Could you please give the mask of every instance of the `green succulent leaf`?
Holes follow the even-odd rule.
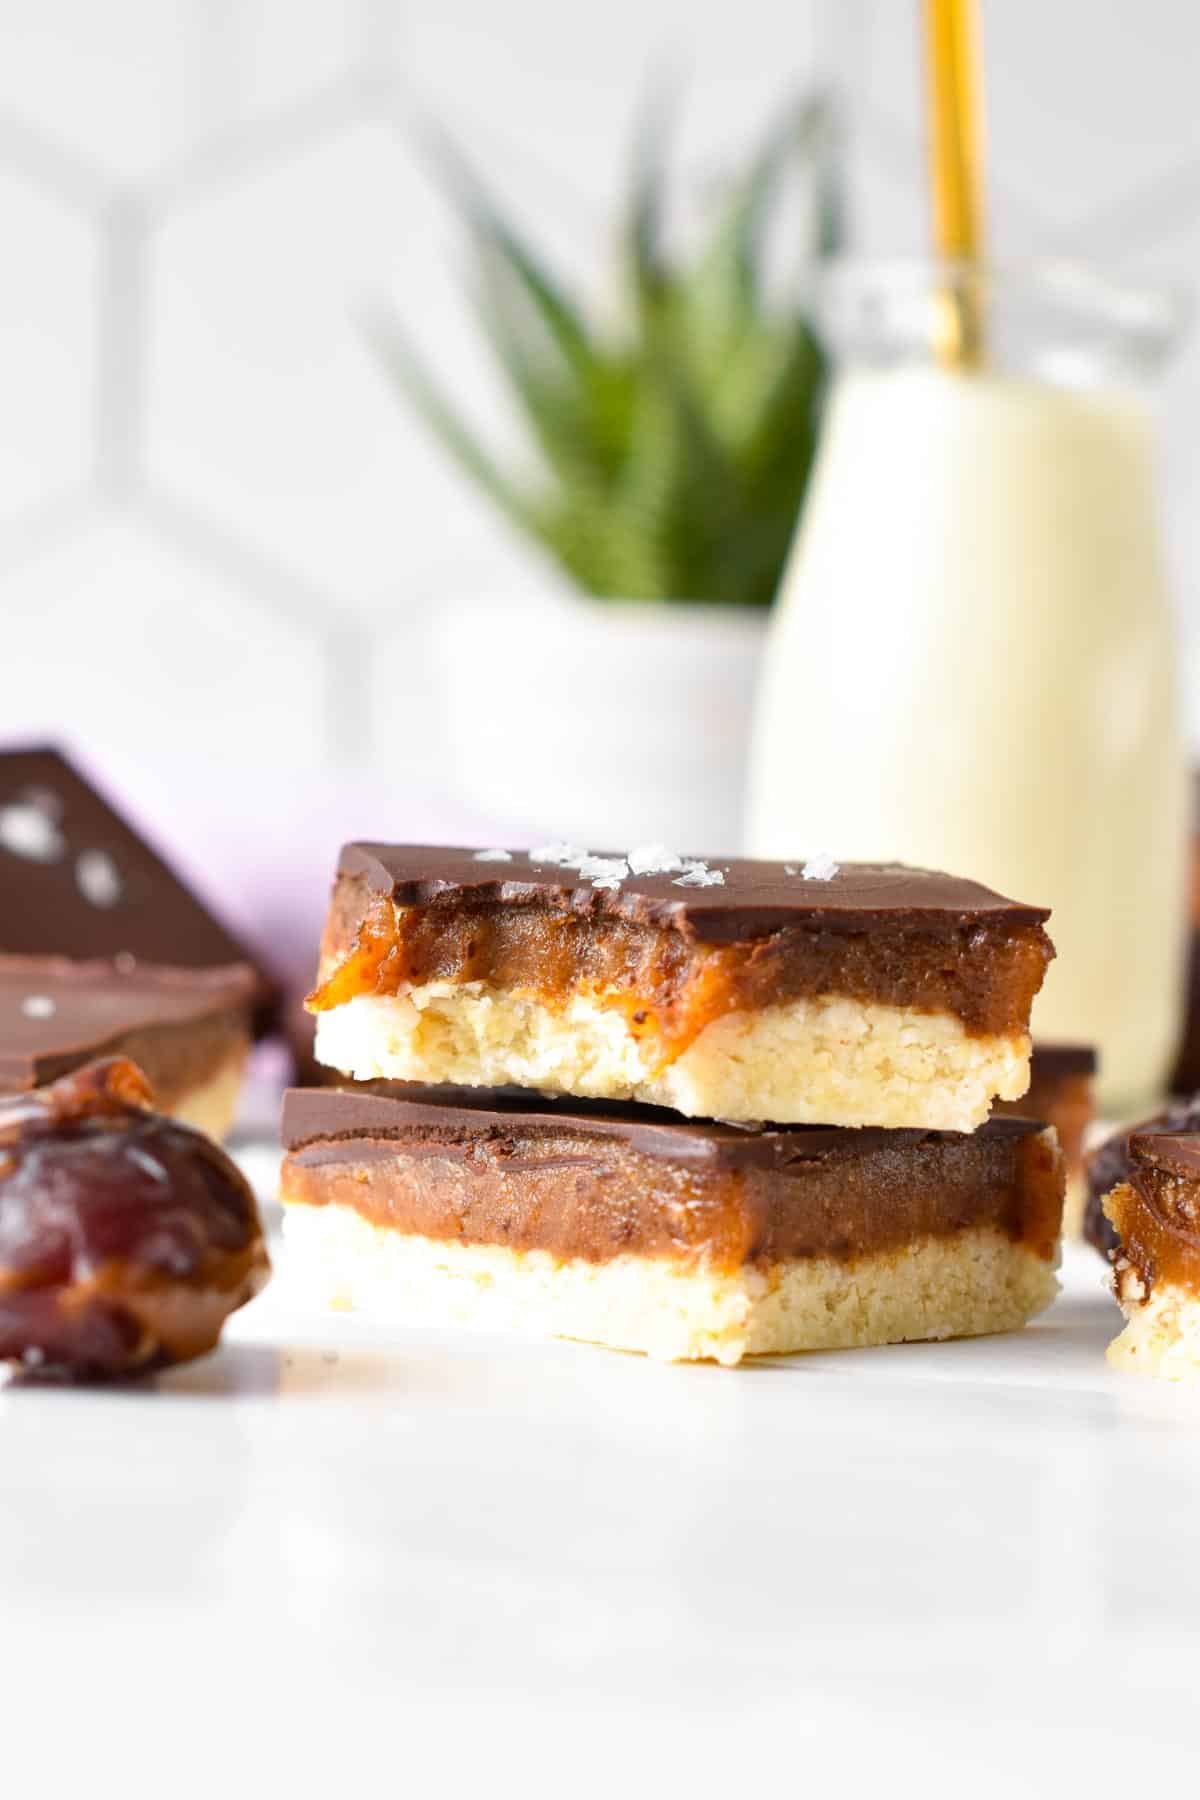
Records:
[[[540,478],[517,482],[483,444],[396,322],[374,320],[370,336],[401,392],[461,468],[588,593],[631,600],[689,600],[765,605],[773,598],[800,509],[816,444],[827,371],[825,355],[802,298],[773,297],[766,269],[769,231],[781,231],[788,184],[803,184],[809,240],[801,246],[808,265],[837,246],[841,233],[837,119],[822,95],[791,102],[776,116],[745,170],[723,188],[701,250],[690,261],[666,249],[667,144],[672,110],[661,96],[640,121],[619,253],[626,305],[614,324],[590,321],[543,259],[525,242],[460,149],[441,133],[430,136],[432,163],[461,214],[471,255],[471,292],[479,321],[536,453]]]
[[[586,360],[591,353],[590,333],[583,315],[547,267],[526,244],[518,231],[505,217],[471,162],[448,135],[431,128],[426,134],[433,168],[457,203],[477,256],[495,256],[522,288],[568,360]]]

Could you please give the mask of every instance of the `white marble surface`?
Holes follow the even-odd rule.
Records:
[[[813,1357],[734,1370],[662,1366],[579,1346],[383,1333],[352,1319],[302,1314],[282,1268],[272,1289],[234,1323],[219,1355],[147,1385],[93,1392],[11,1385],[0,1392],[0,1750],[5,1794],[229,1794],[722,1793],[783,1793],[1058,1794],[1067,1775],[1089,1796],[1190,1774],[1200,1737],[1195,1707],[1200,1580],[1200,1398],[1108,1372],[1101,1353],[1116,1317],[1090,1253],[1074,1253],[1061,1300],[1043,1322],[1011,1339]]]

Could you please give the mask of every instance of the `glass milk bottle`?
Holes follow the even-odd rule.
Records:
[[[1177,659],[1156,507],[1151,419],[1141,383],[1158,368],[1181,320],[1177,302],[1105,286],[1060,267],[984,278],[926,264],[831,274],[827,300],[844,369],[833,391],[808,502],[776,607],[759,698],[750,792],[749,850],[791,860],[822,847],[845,859],[900,860],[972,876],[1015,898],[1050,906],[1057,957],[1034,1009],[1034,1035],[1044,1041],[1090,1041],[1100,1048],[1102,1102],[1117,1114],[1146,1105],[1164,1085],[1179,1026],[1187,828],[1186,772],[1176,689]],[[937,366],[928,350],[949,283],[970,279],[985,308],[987,360],[978,373]]]

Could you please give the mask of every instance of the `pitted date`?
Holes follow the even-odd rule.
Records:
[[[253,1192],[222,1150],[200,1134],[150,1110],[151,1096],[141,1072],[127,1059],[111,1058],[87,1066],[42,1089],[0,1100],[0,1359],[80,1377],[121,1376],[188,1360],[215,1347],[225,1317],[252,1297],[267,1280],[269,1266]]]

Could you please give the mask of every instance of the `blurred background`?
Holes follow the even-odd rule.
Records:
[[[460,408],[503,472],[522,466],[530,431],[502,374],[479,307],[478,179],[560,288],[600,321],[616,307],[652,96],[673,96],[660,154],[670,170],[668,239],[693,267],[775,123],[817,95],[829,106],[770,209],[810,272],[826,230],[855,255],[921,254],[930,240],[918,6],[911,0],[749,0],[734,7],[622,0],[590,12],[524,0],[0,0],[0,224],[7,252],[0,294],[0,577],[4,589],[2,737],[62,741],[108,781],[252,932],[308,957],[336,841],[355,834],[503,841],[567,827],[563,794],[538,798],[536,744],[517,746],[504,704],[520,672],[523,714],[539,702],[530,669],[568,668],[567,711],[590,666],[624,668],[627,712],[654,710],[635,684],[644,637],[598,639],[559,606],[571,575],[456,464],[413,402],[414,377]],[[1200,117],[1194,94],[1200,23],[1187,0],[1100,7],[1083,0],[985,3],[991,245],[1006,259],[1066,255],[1144,280],[1194,282],[1200,270]],[[725,745],[752,693],[765,606],[729,608],[715,688],[709,631],[673,614],[656,655],[696,669],[682,712],[664,711],[661,759],[683,754],[682,793],[720,788],[723,822],[741,802]],[[1161,507],[1181,639],[1184,730],[1193,754],[1200,745],[1200,351],[1185,342],[1161,387]],[[614,780],[630,791],[647,744],[621,763],[621,708],[609,722]],[[655,575],[629,574],[623,597],[642,602],[683,567],[669,560]],[[711,604],[718,591],[656,596]],[[666,452],[652,479],[676,479]]]
[[[502,391],[463,297],[462,230],[412,134],[418,117],[440,119],[481,163],[493,188],[577,291],[597,296],[626,197],[635,115],[660,70],[674,71],[681,93],[675,158],[683,187],[700,188],[741,165],[789,93],[832,80],[845,92],[846,235],[864,252],[914,252],[928,241],[919,41],[914,0],[745,0],[736,9],[622,0],[589,17],[537,0],[105,0],[4,0],[0,7],[0,224],[6,249],[0,316],[5,428],[0,433],[0,551],[5,607],[5,728],[62,731],[101,754],[137,760],[164,729],[230,771],[263,757],[307,774],[337,760],[385,754],[391,776],[435,781],[443,750],[426,638],[447,600],[500,591],[527,574],[526,552],[401,405],[358,327],[362,305],[385,290],[399,296],[430,358],[488,427],[507,423]],[[1191,280],[1200,269],[1200,121],[1193,84],[1200,26],[1187,0],[1099,8],[1085,0],[1012,0],[986,8],[993,235],[1014,258],[1046,250]],[[1193,342],[1164,392],[1165,498],[1191,670],[1200,671],[1200,346]],[[1200,678],[1188,681],[1191,740],[1200,748]]]

